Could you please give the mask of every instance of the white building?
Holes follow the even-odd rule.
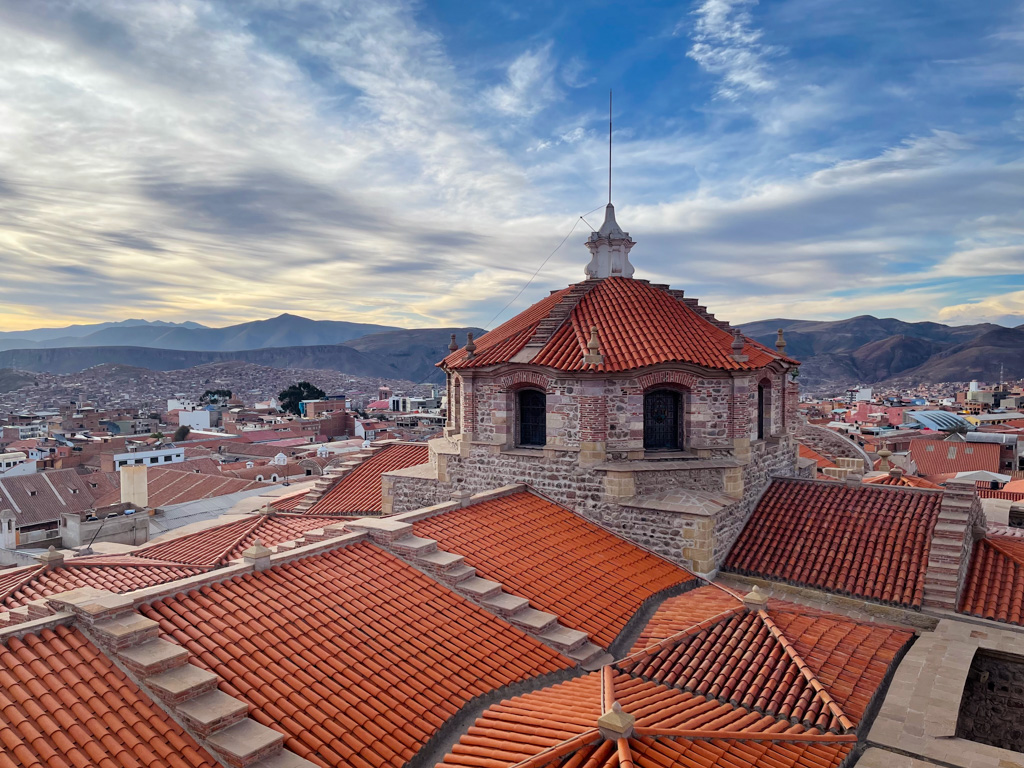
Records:
[[[129,451],[113,454],[113,468],[118,471],[121,467],[138,465],[151,466],[164,466],[185,461],[185,451],[183,447],[171,447],[140,451]]]

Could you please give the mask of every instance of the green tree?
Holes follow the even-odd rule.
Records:
[[[158,440],[162,439],[164,436],[163,432],[156,431],[152,433],[151,432],[150,438],[152,438]]]
[[[307,381],[303,381],[290,386],[278,394],[278,398],[281,408],[286,412],[297,415],[301,415],[300,406],[300,402],[304,400],[313,400],[325,398],[325,392]]]
[[[189,426],[185,425],[180,425],[174,433],[172,437],[172,442],[179,442],[185,440],[191,431]]]

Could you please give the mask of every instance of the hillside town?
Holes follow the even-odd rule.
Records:
[[[342,378],[330,392],[289,374],[276,395],[212,369],[162,378],[133,370],[140,402],[65,380],[57,400],[27,401],[3,414],[0,465],[0,621],[4,765],[97,763],[121,749],[151,765],[260,767],[426,765],[498,768],[584,765],[785,767],[1007,766],[1024,748],[1020,719],[1024,626],[1024,390],[1019,382],[969,382],[963,388],[879,393],[857,385],[835,398],[800,396],[798,366],[780,329],[772,346],[752,340],[679,290],[634,277],[630,238],[607,205],[603,226],[589,237],[585,279],[556,292],[479,338],[451,339],[442,388]],[[37,736],[58,722],[67,736]]]

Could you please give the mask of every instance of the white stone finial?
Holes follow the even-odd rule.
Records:
[[[592,232],[586,244],[591,253],[591,260],[587,266],[585,272],[588,279],[600,279],[612,276],[632,277],[635,271],[633,266],[629,261],[628,255],[635,242],[617,225],[613,206],[610,202],[606,207],[605,221],[597,232]]]

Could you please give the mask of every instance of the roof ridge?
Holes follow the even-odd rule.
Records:
[[[519,354],[529,353],[530,360],[536,356],[554,336],[567,321],[584,296],[600,283],[600,279],[593,278],[572,285],[567,292],[552,308],[546,316],[539,321],[533,333],[522,349]]]
[[[16,592],[32,581],[46,570],[46,566],[41,564],[34,566],[25,566],[33,570],[26,571],[23,578],[14,583],[3,592],[0,592],[0,603],[7,600]]]
[[[1024,557],[1018,554],[1008,550],[1002,542],[993,541],[990,536],[980,540],[999,552],[1019,565],[1024,566]],[[1016,537],[1011,537],[1007,536],[1006,538],[1014,538],[1014,540],[1024,544],[1024,539],[1016,539]]]
[[[815,693],[821,696],[825,705],[846,732],[854,730],[855,726],[831,696],[786,636],[770,617],[766,611],[762,609],[756,613],[786,653],[790,657]]]
[[[615,666],[626,663],[633,663],[649,656],[653,656],[657,653],[676,644],[683,639],[703,632],[718,624],[728,620],[746,611],[745,606],[741,604],[723,611],[675,633],[625,657],[614,662]]]

